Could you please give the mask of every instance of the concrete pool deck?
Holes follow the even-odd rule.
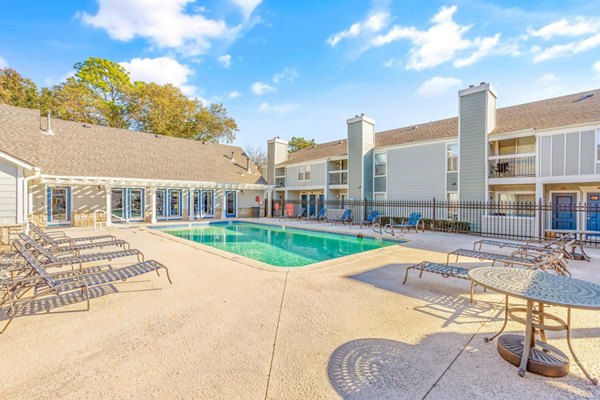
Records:
[[[428,274],[419,280],[416,273],[410,275],[406,285],[401,285],[406,265],[424,260],[445,261],[445,252],[461,247],[470,248],[477,237],[430,232],[404,235],[411,241],[379,251],[359,254],[321,268],[263,270],[188,243],[171,240],[138,226],[130,228],[111,228],[107,230],[170,268],[173,285],[154,273],[107,287],[91,303],[91,310],[84,313],[82,303],[51,309],[48,316],[43,303],[39,311],[16,319],[0,339],[0,398],[23,399],[139,398],[150,399],[431,399],[600,398],[600,388],[592,386],[573,362],[568,377],[555,379],[529,374],[520,379],[515,368],[499,357],[495,343],[484,343],[483,337],[500,329],[500,295],[476,290],[476,303],[468,303],[468,282]],[[600,377],[600,312],[573,311],[573,343],[579,357],[593,375]],[[592,263],[572,261],[569,266],[575,277],[600,283],[600,251],[591,249]],[[548,334],[551,343],[567,353],[565,332]],[[91,228],[70,228],[67,233],[78,236],[95,234]],[[506,331],[522,333],[525,327],[511,321]],[[481,263],[465,259],[461,264],[470,267]]]

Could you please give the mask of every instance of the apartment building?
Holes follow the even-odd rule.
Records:
[[[577,203],[600,204],[600,89],[503,108],[496,108],[497,93],[488,82],[458,91],[458,116],[376,133],[375,121],[362,114],[346,120],[348,137],[287,154],[287,141],[277,138],[268,141],[268,160],[265,179],[275,187],[275,198],[304,200],[308,204],[327,199],[408,200],[448,199],[452,201],[533,202],[539,199],[556,204],[573,205]],[[588,215],[586,220],[577,220],[575,213],[557,212],[553,217],[553,225],[568,229],[582,228],[600,230],[600,213]],[[530,217],[525,214],[512,217]]]

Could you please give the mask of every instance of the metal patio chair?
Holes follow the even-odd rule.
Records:
[[[420,212],[412,212],[409,216],[407,222],[399,224],[388,224],[384,227],[383,231],[390,234],[395,237],[395,229],[399,229],[401,232],[401,234],[410,229],[415,229],[415,232],[418,232],[418,228],[420,221],[421,223],[422,215]]]
[[[29,224],[30,229],[44,244],[44,245],[52,247],[55,251],[63,251],[82,250],[98,248],[101,249],[108,246],[114,246],[121,247],[125,249],[130,249],[129,243],[123,240],[118,239],[111,235],[106,235],[76,238],[72,238],[59,231],[50,233],[43,230],[38,226],[32,223]]]

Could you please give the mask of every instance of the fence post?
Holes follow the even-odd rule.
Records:
[[[435,232],[436,230],[436,199],[434,196],[432,203],[432,231]]]
[[[363,216],[363,221],[366,221],[367,217],[367,201],[368,201],[366,197],[364,199]]]
[[[538,227],[538,238],[540,241],[543,240],[543,209],[542,198],[539,198],[538,203],[537,211]]]

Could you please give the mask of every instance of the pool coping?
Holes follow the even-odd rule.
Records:
[[[405,238],[383,238],[379,236],[371,235],[362,235],[369,238],[394,242],[392,245],[332,259],[309,264],[305,266],[276,266],[223,250],[166,233],[162,229],[211,225],[227,222],[242,222],[262,225],[283,227],[294,229],[305,230],[317,232],[321,232],[353,237],[356,237],[350,234],[332,230],[295,228],[295,226],[283,225],[276,223],[258,223],[253,220],[241,219],[230,220],[208,221],[181,223],[165,225],[150,225],[144,226],[144,230],[150,233],[175,242],[199,249],[226,259],[237,262],[256,269],[273,272],[294,272],[294,273],[328,268],[345,264],[356,261],[363,258],[370,258],[376,256],[380,253],[394,249],[399,245],[411,241]]]

